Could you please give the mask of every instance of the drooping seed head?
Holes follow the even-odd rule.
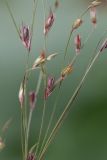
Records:
[[[72,28],[72,30],[74,30],[80,27],[83,21],[81,21],[83,20],[79,18],[73,23]]]
[[[81,38],[79,34],[75,37],[74,41],[75,45],[75,50],[77,54],[80,53],[81,45]]]
[[[46,20],[46,21],[44,25],[44,35],[47,35],[51,28],[54,22],[55,18],[54,14],[53,13],[51,9],[48,17]]]
[[[32,111],[35,107],[36,102],[37,98],[36,93],[33,91],[32,90],[29,94],[29,100],[30,108]]]
[[[30,52],[31,44],[31,35],[29,26],[23,25],[23,23],[20,29],[20,38],[25,48]]]
[[[93,25],[96,26],[97,21],[96,14],[96,7],[91,7],[90,10],[90,18]]]

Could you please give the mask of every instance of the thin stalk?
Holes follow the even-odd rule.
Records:
[[[70,41],[72,34],[74,30],[72,29],[70,32],[66,46],[64,53],[64,60],[65,60],[67,53]]]
[[[27,132],[27,145],[29,145],[29,134],[31,122],[33,110],[34,109],[30,109],[29,118],[28,119]]]
[[[47,141],[41,154],[39,158],[39,160],[43,160],[42,159],[49,145],[56,134],[58,130],[62,124],[69,112],[71,108],[72,107],[70,107],[76,98],[80,90],[84,83],[87,76],[89,72],[93,66],[95,62],[99,56],[101,52],[99,50],[97,54],[96,54],[88,68],[89,69],[86,69],[85,73],[79,84],[76,89],[74,93],[68,102],[68,103],[65,108],[63,112],[57,122],[50,135]]]
[[[42,134],[43,127],[44,123],[45,114],[46,108],[46,101],[44,99],[44,105],[42,113],[42,117],[41,124],[40,128],[38,141],[35,154],[37,156],[38,151],[41,138]]]
[[[35,19],[36,13],[38,2],[40,0],[36,0],[36,3],[34,0],[34,5],[33,14],[31,27],[31,42],[32,40],[34,28]]]
[[[38,151],[41,139],[43,128],[45,116],[46,108],[46,101],[44,96],[44,104],[42,112],[42,118],[40,128],[38,140],[36,149],[35,154],[37,156]],[[46,71],[45,71],[43,66],[41,64],[41,72],[43,77],[44,83],[44,90],[46,87]]]
[[[22,147],[22,152],[23,160],[24,160],[24,141],[23,128],[23,111],[21,111],[21,147],[22,145],[21,149]]]
[[[10,7],[7,1],[8,0],[5,0],[6,5],[9,12],[10,16],[12,20],[16,30],[20,38],[19,28],[18,30],[18,28],[14,17]]]
[[[49,121],[46,131],[43,141],[41,147],[40,152],[38,156],[39,157],[43,148],[44,145],[49,132],[51,125],[55,115],[56,111],[57,103],[61,92],[59,91],[61,91],[59,87],[58,93],[57,91],[58,95],[57,93],[56,98],[53,108]]]
[[[35,95],[37,95],[40,89],[41,84],[42,80],[42,72],[40,70],[40,72],[37,85],[35,93],[37,94]]]

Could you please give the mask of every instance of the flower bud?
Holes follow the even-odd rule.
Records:
[[[20,39],[21,39],[24,46],[28,51],[30,51],[31,45],[31,36],[29,26],[23,25],[22,23],[22,27],[20,29]]]
[[[83,21],[81,20],[83,19],[78,19],[73,23],[72,30],[74,30],[80,27]]]
[[[74,41],[75,45],[75,50],[77,54],[80,53],[81,45],[81,38],[79,34],[75,37]]]
[[[29,94],[29,99],[30,109],[34,110],[33,109],[35,108],[36,100],[37,100],[36,93],[33,91],[32,90]]]
[[[72,66],[70,65],[68,65],[61,73],[61,75],[62,79],[63,79],[70,74],[72,70]]]
[[[55,18],[54,14],[53,13],[51,9],[48,17],[45,23],[44,28],[44,34],[47,35],[47,34],[51,28],[54,22]]]
[[[91,7],[90,10],[90,18],[93,25],[95,26],[97,22],[96,13],[96,8],[95,7]]]

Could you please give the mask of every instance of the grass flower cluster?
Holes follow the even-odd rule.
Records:
[[[59,130],[63,123],[65,119],[68,115],[71,109],[72,105],[79,93],[81,88],[83,85],[91,69],[101,54],[107,47],[107,39],[104,39],[107,31],[105,31],[97,44],[93,56],[91,55],[85,71],[79,83],[75,89],[73,94],[71,95],[69,100],[60,114],[53,128],[51,126],[53,121],[55,117],[56,110],[58,101],[60,101],[61,87],[63,86],[63,82],[72,75],[72,72],[74,72],[74,64],[82,54],[82,50],[92,34],[95,30],[97,25],[97,14],[96,9],[104,3],[98,0],[92,1],[78,18],[72,23],[68,39],[65,45],[65,49],[63,52],[63,59],[60,68],[60,73],[58,78],[52,73],[50,76],[47,71],[47,65],[48,61],[51,66],[51,61],[57,59],[57,56],[61,56],[58,52],[49,54],[47,52],[46,39],[48,38],[52,28],[54,29],[55,22],[57,15],[56,10],[60,11],[60,7],[61,1],[57,0],[53,3],[55,4],[49,8],[48,15],[44,15],[44,24],[43,28],[44,42],[44,47],[41,47],[42,51],[38,57],[37,56],[30,67],[29,62],[31,55],[33,35],[34,29],[36,28],[35,23],[36,16],[38,4],[40,0],[35,0],[32,2],[34,8],[32,9],[33,14],[32,21],[31,25],[22,22],[22,26],[18,27],[13,13],[12,12],[11,7],[7,1],[5,1],[8,10],[11,18],[15,27],[19,38],[24,48],[27,52],[26,56],[27,56],[26,66],[22,80],[19,86],[19,93],[18,95],[20,108],[21,120],[21,133],[22,155],[22,160],[41,160],[45,159],[45,155],[49,146]],[[39,99],[38,95],[41,90],[43,95],[43,105],[42,109],[40,126],[38,135],[38,139],[31,147],[30,143],[30,135],[33,112],[37,106],[37,102]],[[78,32],[78,28],[82,27],[83,23],[85,23],[84,16],[88,13],[90,16],[89,22],[90,20],[93,26],[93,30],[91,34],[87,35],[87,39],[83,40],[79,32],[74,36],[74,42],[73,44],[75,49],[75,53],[73,58],[66,63],[68,53],[68,49],[70,48],[71,39],[76,30]],[[53,92],[56,92],[57,87],[58,93],[57,99],[54,104],[51,104],[51,112],[50,119],[45,132],[42,139],[43,129],[44,125],[48,99],[52,96]],[[39,72],[38,82],[36,89],[30,90],[28,89],[29,79],[32,72]],[[46,8],[47,0],[42,0],[43,4],[43,9],[46,13]],[[0,149],[4,148],[5,145],[2,139],[0,137]],[[43,89],[40,90],[42,82],[44,85]]]

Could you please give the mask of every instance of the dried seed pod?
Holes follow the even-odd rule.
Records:
[[[46,20],[44,27],[44,34],[47,35],[47,34],[50,30],[54,22],[55,18],[54,14],[53,13],[51,9],[48,17]]]
[[[78,18],[80,19],[78,19],[73,23],[72,30],[74,30],[80,27],[83,21],[81,20],[83,19]]]
[[[67,65],[69,66],[65,67],[61,73],[61,76],[63,80],[66,76],[68,76],[72,71],[72,65]]]
[[[30,52],[31,44],[31,40],[30,27],[22,24],[21,28],[20,29],[20,38],[22,42],[26,49]]]
[[[75,45],[75,50],[77,54],[80,53],[81,45],[81,38],[79,34],[75,37],[74,41]]]
[[[93,25],[96,26],[97,21],[96,14],[96,8],[95,7],[91,7],[90,10],[90,18]]]

